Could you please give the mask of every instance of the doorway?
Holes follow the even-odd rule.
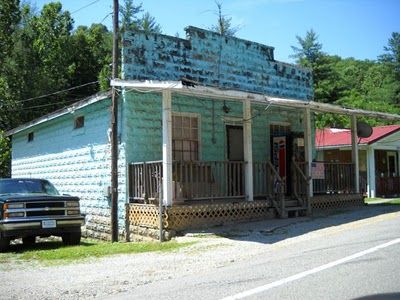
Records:
[[[235,196],[242,196],[244,193],[244,170],[243,166],[244,158],[243,131],[243,127],[239,126],[227,125],[226,128],[227,154],[227,158],[228,162],[227,167],[227,183],[228,195]]]
[[[394,177],[398,175],[397,156],[396,152],[387,151],[387,167],[388,177]]]

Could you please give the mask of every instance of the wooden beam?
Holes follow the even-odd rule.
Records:
[[[172,109],[171,90],[164,90],[162,93],[162,126],[163,148],[163,204],[166,206],[172,206]]]
[[[305,156],[305,160],[307,163],[306,170],[306,174],[307,178],[311,178],[312,168],[312,143],[313,145],[311,130],[311,112],[309,108],[305,108],[304,111],[304,142]],[[313,197],[313,181],[309,179],[309,183],[307,189],[308,197]],[[311,207],[309,207],[310,211]]]
[[[246,200],[250,201],[254,201],[253,188],[253,169],[252,146],[252,131],[251,108],[251,103],[249,99],[245,99],[243,103],[243,120],[244,118],[243,127],[243,137],[244,149],[245,171],[245,188]]]
[[[354,114],[351,117],[351,131],[352,151],[352,162],[354,166],[354,170],[355,174],[354,173],[355,185],[355,192],[358,193],[360,192],[360,188],[359,184],[360,180],[359,175],[359,155],[358,146],[357,125],[357,118]]]
[[[370,146],[367,151],[367,161],[368,165],[367,167],[368,187],[368,197],[373,198],[375,198],[376,194],[376,184],[375,165],[375,152],[374,148]]]

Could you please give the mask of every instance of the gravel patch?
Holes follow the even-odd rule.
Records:
[[[261,222],[245,223],[195,232],[188,232],[183,236],[175,238],[179,242],[197,241],[192,245],[172,252],[132,254],[118,255],[58,266],[44,266],[37,263],[8,261],[0,263],[0,280],[2,284],[2,291],[0,299],[84,299],[116,297],[120,293],[125,293],[139,287],[153,282],[183,277],[192,274],[199,274],[237,262],[250,259],[254,256],[266,251],[279,251],[280,248],[311,239],[337,234],[345,230],[373,222],[379,222],[380,218],[391,216],[396,217],[400,216],[400,206],[387,206],[371,205],[360,209],[317,214],[312,218],[280,219],[268,220]]]

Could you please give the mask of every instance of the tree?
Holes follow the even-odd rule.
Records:
[[[385,63],[392,63],[395,67],[397,72],[400,72],[400,33],[398,32],[393,32],[390,39],[388,41],[388,46],[384,46],[384,51],[387,52],[377,58],[381,61]]]
[[[216,25],[212,25],[209,29],[212,31],[216,32],[224,36],[235,36],[235,35],[239,29],[237,27],[233,27],[231,21],[232,23],[232,18],[228,17],[227,16],[222,14],[222,3],[217,1],[215,3],[217,6],[218,10],[217,17],[218,15],[217,23]]]
[[[149,33],[151,32],[156,33],[160,33],[162,32],[161,27],[155,20],[156,19],[152,16],[147,12],[146,12],[140,20],[141,28],[145,33]]]
[[[151,13],[146,12],[142,15],[140,15],[143,11],[142,2],[138,5],[134,5],[132,0],[124,0],[124,5],[122,5],[120,9],[122,17],[121,20],[121,32],[132,31],[140,31],[138,30],[144,31],[147,33],[162,33],[161,27],[156,21],[154,17],[149,14]]]
[[[306,66],[312,67],[323,54],[322,49],[322,44],[318,42],[318,36],[314,30],[310,29],[306,34],[307,35],[303,38],[297,35],[296,38],[301,47],[291,46],[292,50],[295,52],[291,57],[295,58],[297,61],[299,63]]]
[[[0,178],[6,177],[10,177],[10,167],[11,153],[9,144],[9,140],[6,136],[5,138],[4,132],[0,129]]]
[[[0,3],[0,72],[4,63],[4,59],[8,56],[10,51],[12,47],[12,40],[13,34],[18,24],[20,19],[19,0],[2,0]]]

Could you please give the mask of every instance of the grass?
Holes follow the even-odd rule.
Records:
[[[30,247],[26,247],[20,244],[11,246],[8,252],[4,253],[0,253],[0,263],[11,261],[22,261],[24,260],[36,262],[53,263],[66,263],[93,258],[97,258],[107,256],[119,254],[134,254],[146,252],[152,252],[159,251],[163,252],[176,250],[193,244],[195,242],[185,243],[179,243],[172,241],[162,243],[156,242],[121,243],[111,243],[84,239],[79,246],[64,246],[62,242],[56,241],[37,243]]]
[[[365,198],[365,203],[369,204],[373,204],[379,202],[383,200],[389,200],[386,202],[381,203],[384,205],[400,205],[400,198],[391,199],[391,200],[383,198]]]

